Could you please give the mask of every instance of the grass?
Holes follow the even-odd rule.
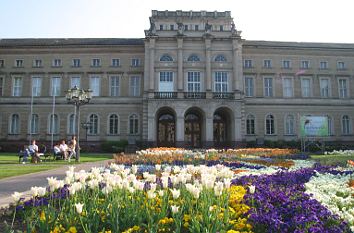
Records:
[[[18,158],[17,153],[0,153],[0,179],[8,177],[26,174],[42,171],[53,169],[70,164],[78,164],[74,160],[70,163],[67,161],[59,160],[42,162],[37,164],[33,164],[29,163],[25,164],[18,164]],[[99,161],[108,159],[112,159],[112,154],[105,154],[81,153],[80,163],[91,162]]]
[[[352,160],[354,159],[354,155],[344,155],[337,154],[333,155],[312,155],[310,156],[312,160],[316,160],[315,161],[320,163],[323,165],[337,165],[344,166],[346,165],[348,160]]]

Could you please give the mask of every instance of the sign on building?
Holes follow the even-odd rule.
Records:
[[[300,135],[303,137],[323,137],[328,136],[328,118],[325,116],[301,116],[300,119]]]

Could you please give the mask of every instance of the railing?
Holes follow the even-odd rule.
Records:
[[[154,92],[154,98],[157,99],[177,99],[177,92]]]
[[[230,92],[213,92],[213,99],[234,99],[234,93]]]
[[[184,98],[189,99],[205,99],[206,97],[206,93],[204,92],[184,92]]]

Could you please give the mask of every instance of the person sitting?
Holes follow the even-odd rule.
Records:
[[[68,146],[65,142],[65,140],[62,140],[60,145],[59,147],[65,161],[66,159],[67,161],[68,155],[68,150],[69,150]]]
[[[19,153],[19,161],[20,163],[21,157],[23,162],[21,163],[25,164],[28,160],[29,155],[30,157],[30,151],[29,153],[28,147],[27,145],[23,145],[23,146]]]
[[[54,146],[53,151],[54,149],[54,157],[57,158],[61,158],[61,159],[63,158],[63,154],[61,152],[59,143],[56,143]]]
[[[37,145],[36,144],[36,140],[32,140],[31,143],[32,144],[28,146],[28,151],[29,149],[30,154],[32,157],[32,162],[36,163],[40,161],[40,157],[38,151],[39,149]]]

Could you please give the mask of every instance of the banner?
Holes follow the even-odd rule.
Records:
[[[325,116],[301,116],[300,119],[300,134],[301,136],[322,137],[328,136],[328,118]]]

